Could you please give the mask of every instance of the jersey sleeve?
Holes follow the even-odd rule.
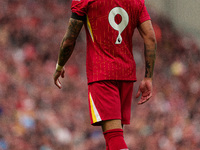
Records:
[[[139,20],[138,21],[138,25],[139,25],[144,22],[148,20],[151,20],[150,16],[148,12],[144,3],[143,3],[140,13]]]
[[[73,14],[74,13],[77,14],[79,16],[85,16],[87,14],[88,6],[88,0],[72,0],[71,10]]]

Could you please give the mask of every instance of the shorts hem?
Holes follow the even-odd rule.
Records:
[[[103,119],[102,121],[94,122],[96,123],[91,123],[91,125],[96,126],[101,126],[103,121],[114,120],[121,120],[121,118],[111,118],[113,119],[110,118],[108,119]],[[130,123],[130,121],[121,121],[123,125],[129,125]]]

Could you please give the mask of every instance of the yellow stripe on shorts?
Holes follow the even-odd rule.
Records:
[[[95,106],[93,99],[91,95],[91,93],[89,93],[90,105],[91,108],[89,109],[91,109],[92,121],[94,123],[101,121],[102,121],[100,116]]]

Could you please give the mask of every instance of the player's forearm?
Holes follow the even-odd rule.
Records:
[[[58,65],[63,66],[64,66],[66,62],[67,62],[71,55],[74,49],[74,48],[76,41],[77,38],[83,25],[83,21],[74,19],[70,17],[69,24],[68,28],[63,38],[60,48],[59,56],[58,61]]]
[[[70,43],[70,44],[66,42],[64,38],[62,42],[63,43],[61,43],[59,55],[58,60],[58,65],[63,66],[64,66],[66,62],[67,62],[71,55],[74,49],[75,43],[74,41],[74,43]]]
[[[144,49],[145,57],[145,77],[148,78],[153,78],[154,64],[155,64],[156,54],[157,46],[156,42],[154,42],[150,44],[146,44],[144,45],[145,51]]]

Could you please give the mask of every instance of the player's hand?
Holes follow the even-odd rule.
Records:
[[[64,74],[65,72],[64,67],[61,71],[57,71],[57,69],[54,74],[54,83],[60,90],[62,86],[61,87],[61,83],[59,79],[60,75],[63,79],[64,78]]]
[[[137,93],[136,96],[136,98],[139,98],[141,94],[142,94],[142,95],[138,103],[139,105],[144,103],[148,101],[152,96],[152,79],[150,78],[144,78],[141,82]]]

